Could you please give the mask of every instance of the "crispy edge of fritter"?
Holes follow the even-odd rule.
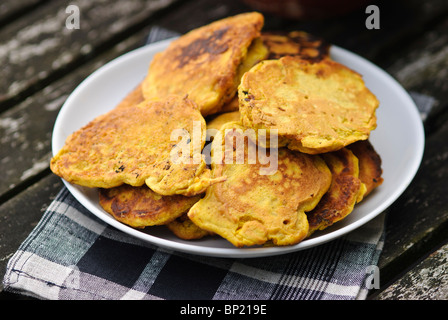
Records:
[[[330,188],[313,210],[307,213],[309,225],[309,230],[308,237],[318,230],[323,230],[348,216],[353,210],[356,204],[361,200],[365,193],[366,189],[359,177],[359,160],[348,148],[344,148],[337,151],[328,153],[322,155],[332,174],[332,180]]]
[[[98,188],[99,204],[104,210],[117,220],[125,224],[135,228],[144,228],[149,226],[164,225],[174,220],[189,210],[193,204],[197,202],[201,197],[200,195],[189,197],[180,195],[164,196],[157,194],[146,186],[136,187],[128,185],[122,185],[118,187],[106,189]]]
[[[259,62],[264,60],[267,58],[268,52],[267,48],[264,45],[260,38],[253,39],[253,41],[248,50],[246,56],[240,64],[237,71],[237,75],[235,79],[235,91],[232,98],[223,103],[219,110],[210,114],[209,117],[213,117],[219,114],[232,112],[240,110],[239,109],[238,91],[237,89],[243,75]]]
[[[183,94],[188,94],[199,106],[203,116],[219,112],[220,108],[232,99],[237,91],[237,87],[239,83],[238,74],[238,68],[246,57],[248,49],[254,39],[258,38],[264,23],[264,16],[257,12],[248,12],[215,21],[209,24],[190,31],[172,42],[167,49],[156,54],[150,64],[147,75],[142,84],[143,95],[147,98],[158,99],[161,91],[164,95],[168,89],[170,93]],[[187,81],[200,75],[202,79],[206,79],[203,72],[198,70],[204,63],[204,57],[211,61],[209,73],[214,81],[210,80],[206,83],[211,85],[212,90],[204,95],[205,97],[197,97],[197,81]],[[214,66],[213,59],[223,54],[231,54],[232,58],[227,63],[227,70],[213,70]],[[175,81],[180,81],[180,89],[173,84],[173,76]],[[162,83],[159,79],[166,78],[167,73],[171,77]],[[229,49],[229,41],[234,42],[230,52]],[[224,42],[222,40],[228,31],[230,32]],[[178,72],[181,68],[183,73]],[[205,93],[201,91],[201,96]]]
[[[331,46],[323,39],[312,34],[302,31],[291,31],[289,32],[262,32],[260,37],[267,48],[269,52],[267,59],[278,59],[285,56],[293,56],[312,61],[317,62],[323,59],[329,59],[330,57],[329,51]]]
[[[233,112],[234,111],[238,111],[239,109],[239,102],[237,92],[234,97],[230,101],[223,105],[219,112],[220,113],[210,115],[210,117],[213,117],[217,115],[217,114]]]
[[[134,106],[144,101],[144,98],[142,93],[141,82],[133,89],[119,102],[115,108],[124,108]]]
[[[202,229],[195,224],[191,220],[186,213],[165,225],[168,227],[167,228],[177,237],[184,240],[196,240],[204,238],[204,237],[213,235],[213,233]]]
[[[54,173],[69,182],[88,187],[96,187],[109,188],[118,186],[124,183],[139,187],[145,183],[150,187],[158,186],[162,190],[153,190],[164,195],[181,194],[188,196],[203,193],[209,184],[214,182],[209,178],[210,172],[203,160],[198,164],[186,165],[192,175],[188,176],[183,172],[181,165],[171,166],[170,170],[163,170],[166,166],[166,160],[159,159],[160,154],[154,154],[154,159],[149,155],[138,152],[141,148],[135,152],[143,157],[139,163],[148,163],[143,167],[136,164],[139,159],[133,158],[131,163],[124,163],[117,153],[110,154],[110,149],[102,156],[100,150],[91,147],[95,145],[99,146],[113,142],[115,144],[110,148],[128,148],[130,144],[123,144],[122,146],[103,130],[111,128],[113,134],[129,133],[123,139],[128,142],[134,140],[137,133],[139,137],[155,135],[155,131],[160,132],[166,131],[166,123],[158,123],[157,131],[154,127],[145,128],[144,121],[154,121],[158,114],[176,115],[184,120],[188,118],[188,112],[195,113],[200,121],[202,130],[200,148],[204,148],[205,140],[205,121],[193,101],[189,100],[185,97],[171,96],[162,101],[144,101],[138,105],[125,108],[116,108],[94,119],[88,124],[70,135],[62,149],[51,159],[50,168]],[[173,176],[175,169],[184,174],[183,179],[183,187],[176,191],[166,190],[159,182],[167,185],[168,175]],[[87,169],[82,165],[80,170],[74,170],[73,166],[94,160],[98,165],[105,167],[97,170],[94,167]],[[139,123],[142,132],[134,132],[125,128],[129,125]],[[172,151],[172,142],[166,141],[167,152]],[[149,166],[158,170],[148,171]],[[176,112],[176,107],[181,112]],[[148,182],[149,178],[154,179]],[[177,122],[172,125],[177,126]],[[123,154],[128,157],[128,153]]]
[[[211,119],[207,122],[206,121],[207,130],[220,130],[221,127],[225,124],[229,122],[239,122],[240,116],[240,114],[238,110],[234,111],[225,113],[221,113],[217,115]]]
[[[359,141],[347,146],[355,155],[359,160],[359,177],[366,187],[366,192],[363,197],[365,197],[370,194],[373,190],[382,184],[384,180],[382,176],[383,171],[382,168],[382,160],[380,155],[378,154],[369,140],[362,140],[364,141]]]

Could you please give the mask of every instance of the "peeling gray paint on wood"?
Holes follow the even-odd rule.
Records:
[[[397,55],[393,53],[390,55],[395,58],[393,62],[386,70],[399,81],[406,89],[432,95],[439,102],[435,108],[441,107],[440,103],[445,104],[448,87],[448,35],[446,31],[448,30],[448,20],[444,20],[433,29],[414,42],[410,41],[408,45],[405,49],[406,54]]]
[[[448,221],[448,212],[446,208],[446,195],[448,191],[448,168],[444,154],[448,153],[448,146],[445,141],[448,133],[448,122],[439,131],[426,139],[426,148],[423,162],[419,171],[411,184],[402,195],[389,209],[387,217],[385,246],[379,261],[380,268],[391,268],[395,271],[408,267],[404,263],[408,263],[406,255],[413,251],[415,255],[426,246],[430,246],[432,241],[441,241],[434,237],[446,230]]]
[[[55,72],[60,70],[93,51],[103,43],[109,41],[117,34],[138,23],[145,21],[156,11],[174,2],[174,0],[156,0],[102,1],[74,0],[69,3],[78,6],[80,10],[80,29],[68,29],[65,25],[66,20],[69,15],[66,11],[67,3],[58,1],[45,3],[36,9],[38,11],[30,17],[26,16],[8,25],[0,31],[0,65],[2,65],[2,77],[0,77],[0,103],[17,95],[35,85]]]
[[[401,83],[408,88],[414,88],[419,86],[424,81],[430,79],[434,86],[440,87],[444,90],[448,90],[448,83],[446,80],[448,76],[448,34],[440,32],[435,32],[427,35],[425,43],[420,43],[422,50],[417,50],[405,57],[396,61],[396,62],[389,70],[397,79]],[[445,31],[448,29],[448,22],[442,26]]]
[[[448,300],[448,245],[446,245],[435,252],[393,284],[384,291],[378,295],[378,299],[385,300]]]
[[[448,189],[446,183],[440,183],[448,180],[448,167],[446,163],[448,156],[448,146],[445,140],[448,124],[444,123],[440,128],[435,128],[436,132],[426,139],[426,145],[424,157],[419,171],[411,184],[401,197],[391,207],[387,219],[389,221],[386,236],[386,243],[384,251],[380,258],[380,266],[383,268],[405,253],[419,249],[415,244],[421,245],[425,241],[431,241],[430,237],[433,231],[443,226],[448,219],[448,212],[444,210]],[[406,89],[428,94],[436,98],[437,102],[434,108],[446,108],[448,99],[448,90],[446,78],[441,77],[448,71],[448,36],[445,31],[448,26],[448,20],[444,20],[418,40],[414,42],[410,41],[405,50],[406,54],[397,58],[387,69]]]

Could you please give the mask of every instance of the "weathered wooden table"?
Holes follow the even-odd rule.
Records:
[[[62,104],[75,87],[89,74],[112,59],[144,44],[151,27],[156,26],[182,33],[220,18],[253,9],[238,0],[221,0],[177,1],[173,0],[91,1],[59,1],[37,0],[16,1],[6,0],[0,6],[0,62],[2,70],[0,80],[0,160],[2,176],[0,180],[0,268],[2,276],[8,260],[37,223],[45,209],[62,186],[61,180],[50,172],[51,138],[54,121]],[[381,287],[370,294],[369,299],[448,299],[448,293],[448,97],[448,2],[444,0],[423,1],[413,0],[376,2],[380,9],[380,29],[367,29],[365,23],[367,16],[364,7],[347,15],[322,21],[298,21],[283,19],[267,14],[264,30],[304,30],[322,37],[333,43],[363,56],[387,71],[408,90],[427,95],[435,99],[435,104],[425,122],[426,140],[425,154],[420,169],[412,183],[404,193],[389,209],[386,216],[386,240],[379,264]],[[79,29],[69,29],[77,21],[67,20],[71,12],[66,10],[69,4],[77,5],[80,10]],[[23,297],[1,292],[0,299],[19,299]]]

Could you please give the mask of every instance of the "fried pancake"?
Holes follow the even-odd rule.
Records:
[[[239,67],[246,57],[248,50],[254,39],[258,38],[265,19],[260,13],[252,12],[241,14],[216,21],[210,24],[193,30],[173,41],[166,50],[155,55],[149,67],[147,75],[143,81],[142,86],[143,96],[148,99],[158,99],[170,94],[188,95],[188,97],[197,103],[201,112],[205,116],[219,111],[221,107],[232,99],[236,93],[241,73]]]
[[[267,48],[269,52],[267,59],[278,59],[285,56],[293,56],[310,61],[317,62],[323,59],[329,59],[329,53],[330,45],[322,39],[311,34],[301,31],[293,31],[291,32],[274,32],[276,33],[262,32],[260,37]]]
[[[337,62],[327,59],[315,63],[287,56],[276,60],[268,60],[260,62],[249,71],[244,74],[239,89],[241,120],[245,127],[257,129],[278,129],[278,146],[286,146],[291,149],[311,154],[334,151],[359,140],[366,140],[372,130],[376,128],[376,118],[375,111],[379,104],[376,98],[365,85],[362,76],[343,65]]]
[[[207,122],[206,127],[207,125],[207,130],[210,129],[220,130],[220,129],[225,123],[232,122],[238,122],[240,119],[240,115],[239,111],[234,111],[232,112],[222,113],[218,115],[209,121]]]
[[[348,148],[344,148],[337,151],[323,154],[321,155],[328,166],[332,174],[332,180],[331,185],[328,191],[313,210],[307,213],[309,225],[309,229],[308,236],[318,230],[322,230],[343,219],[353,211],[355,204],[361,200],[366,190],[365,186],[359,178],[359,160]]]
[[[143,96],[141,87],[141,83],[139,83],[136,87],[125,96],[116,107],[117,108],[124,108],[137,105],[138,104],[144,101],[144,97]]]
[[[140,186],[145,183],[155,192],[164,195],[182,194],[188,196],[203,193],[208,186],[214,182],[200,153],[205,143],[205,121],[194,103],[186,98],[172,96],[160,101],[145,101],[136,106],[124,108],[116,108],[92,120],[89,124],[70,135],[64,146],[51,160],[51,170],[68,182],[88,187],[112,188],[125,183],[134,186]],[[171,137],[174,131],[185,133],[191,139],[186,142],[186,135],[179,144],[177,136]],[[173,150],[176,156],[181,151],[181,156],[173,161]],[[186,146],[183,151],[179,146]]]
[[[359,177],[361,181],[365,184],[366,188],[366,192],[364,197],[371,193],[373,189],[377,187],[382,184],[383,180],[382,175],[382,169],[381,167],[382,163],[380,155],[376,151],[368,139],[363,141],[359,141],[347,146],[355,155],[359,160]]]
[[[170,231],[180,239],[189,240],[196,240],[214,234],[210,232],[200,228],[196,225],[189,219],[187,214],[185,214],[171,222],[166,225]]]
[[[267,57],[268,53],[268,49],[263,43],[260,38],[256,38],[251,45],[248,50],[246,57],[243,61],[238,68],[237,75],[238,85],[243,74],[251,69],[250,68]],[[239,110],[239,104],[237,90],[236,90],[233,98],[222,106],[219,111],[221,113],[226,113]]]
[[[266,166],[264,157],[259,154],[256,161],[249,162],[250,153],[248,149],[257,147],[248,139],[244,139],[244,161],[226,161],[226,159],[237,159],[238,146],[232,142],[234,136],[236,141],[244,135],[243,128],[234,122],[223,126],[220,131],[225,135],[225,139],[214,138],[212,152],[213,157],[219,151],[222,156],[221,161],[213,161],[211,165],[213,178],[226,177],[225,181],[212,185],[207,189],[205,197],[200,200],[189,210],[188,215],[193,222],[202,229],[215,233],[226,239],[237,247],[270,244],[281,246],[295,244],[304,239],[308,232],[308,224],[305,212],[312,210],[329,188],[331,181],[331,174],[325,162],[318,155],[309,155],[292,151],[286,148],[264,150],[267,157],[272,157],[276,163],[276,170],[271,170],[270,174],[261,174],[260,169]],[[230,146],[228,154],[225,150],[226,146]],[[229,154],[232,158],[226,158]]]
[[[226,113],[236,111],[240,110],[239,109],[239,102],[237,92],[234,97],[230,101],[223,105],[219,112],[222,113]]]
[[[143,228],[148,226],[161,225],[169,223],[188,211],[194,203],[200,199],[200,196],[187,197],[181,195],[163,196],[156,193],[146,186],[136,187],[128,185],[122,185],[117,187],[107,189],[99,188],[99,202],[102,208],[117,220],[132,227],[139,228]]]
[[[252,42],[248,49],[247,54],[238,67],[237,72],[237,85],[235,88],[235,97],[237,93],[237,86],[239,85],[241,78],[245,72],[249,71],[252,67],[261,61],[266,59],[269,53],[268,49],[264,44],[261,38],[255,38]]]

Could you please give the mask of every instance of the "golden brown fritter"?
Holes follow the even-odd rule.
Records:
[[[205,116],[219,111],[221,107],[232,99],[237,91],[237,87],[239,83],[241,74],[239,67],[246,57],[249,48],[255,38],[259,37],[264,22],[264,18],[260,13],[253,12],[241,14],[216,21],[210,24],[193,30],[173,41],[166,50],[155,55],[149,67],[148,73],[142,84],[143,96],[148,99],[159,99],[170,94],[188,95],[188,97],[197,103],[201,112]]]
[[[196,225],[189,219],[187,214],[185,214],[171,222],[166,225],[169,230],[180,239],[189,240],[195,240],[203,238],[214,234],[210,232],[200,228]]]
[[[359,140],[366,140],[372,130],[376,128],[376,117],[375,112],[379,104],[376,98],[365,85],[362,76],[340,63],[327,59],[315,63],[287,56],[276,60],[268,60],[260,62],[249,71],[244,74],[239,89],[241,120],[245,127],[257,129],[278,129],[279,146],[286,146],[291,149],[311,154],[334,151]]]
[[[235,87],[235,96],[237,96],[237,87],[239,85],[241,78],[244,74],[244,73],[248,71],[255,65],[259,62],[266,59],[269,53],[268,48],[264,44],[261,38],[255,38],[252,42],[248,49],[245,58],[241,62],[237,70],[237,75],[236,82],[237,86]]]
[[[375,188],[381,185],[383,181],[382,174],[382,161],[380,155],[376,151],[368,139],[363,141],[359,141],[347,146],[355,155],[359,160],[359,177],[362,182],[366,185],[366,192],[364,197],[371,193]]]
[[[293,56],[310,61],[317,62],[323,59],[329,59],[329,53],[330,45],[322,39],[311,34],[301,31],[293,31],[291,32],[262,32],[260,37],[267,48],[269,52],[267,59],[278,59],[285,56]]]
[[[64,146],[51,160],[51,168],[53,172],[71,183],[89,187],[112,188],[124,183],[134,186],[140,186],[145,183],[155,192],[165,195],[182,194],[188,196],[203,193],[208,186],[214,182],[200,153],[205,143],[205,121],[194,103],[184,97],[172,96],[163,100],[155,101],[145,101],[136,106],[114,109],[98,117],[68,137]],[[179,142],[179,135],[172,136],[175,131],[187,134],[190,140],[186,141],[186,136]],[[183,150],[180,155],[185,158],[178,157],[178,161],[173,161],[173,150],[177,156]],[[188,146],[182,149],[178,146]]]
[[[225,123],[232,122],[238,122],[240,119],[240,115],[239,111],[234,111],[232,112],[222,113],[218,115],[209,121],[208,121],[206,125],[208,130],[209,129],[220,130],[220,129]]]
[[[108,189],[99,188],[99,202],[102,208],[117,220],[132,227],[139,228],[143,228],[148,226],[161,225],[169,223],[188,211],[194,203],[200,199],[200,196],[187,197],[181,195],[163,196],[156,193],[146,186],[136,187],[128,185],[123,185]]]
[[[238,68],[237,73],[238,85],[243,74],[251,69],[250,68],[267,57],[268,53],[267,46],[266,48],[260,38],[255,38],[248,50],[247,54],[245,58]],[[240,110],[239,109],[239,104],[237,91],[236,89],[233,98],[229,101],[223,104],[218,113],[226,113]]]
[[[138,104],[144,101],[144,99],[141,88],[141,83],[139,83],[136,87],[125,96],[116,107],[117,108],[124,108],[137,105]]]
[[[313,210],[307,213],[309,225],[309,236],[317,230],[322,230],[343,219],[353,211],[355,204],[361,200],[366,190],[365,186],[359,178],[359,164],[358,159],[348,148],[344,148],[337,151],[323,154],[321,155],[328,166],[332,174],[332,180],[331,185],[328,191]]]
[[[319,156],[300,153],[292,151],[287,148],[264,150],[265,156],[258,154],[256,162],[251,156],[251,150],[256,146],[248,139],[244,139],[244,161],[239,161],[236,141],[240,138],[244,138],[245,133],[239,125],[235,123],[228,123],[220,129],[223,134],[227,132],[224,139],[213,139],[212,154],[215,158],[211,165],[213,177],[226,177],[225,181],[211,186],[207,189],[205,197],[200,200],[192,207],[188,213],[189,218],[200,228],[217,234],[228,240],[237,247],[259,245],[272,243],[279,246],[296,244],[306,237],[308,231],[308,224],[305,212],[312,210],[317,204],[330,185],[331,181],[331,174],[326,164]],[[261,169],[267,167],[266,158],[276,163],[274,169],[264,173]],[[221,162],[217,161],[216,154],[219,150],[221,154]]]
[[[222,113],[226,113],[236,111],[240,110],[239,109],[239,102],[237,92],[236,92],[235,96],[230,101],[223,105],[219,112]],[[214,116],[215,114],[211,115]]]

